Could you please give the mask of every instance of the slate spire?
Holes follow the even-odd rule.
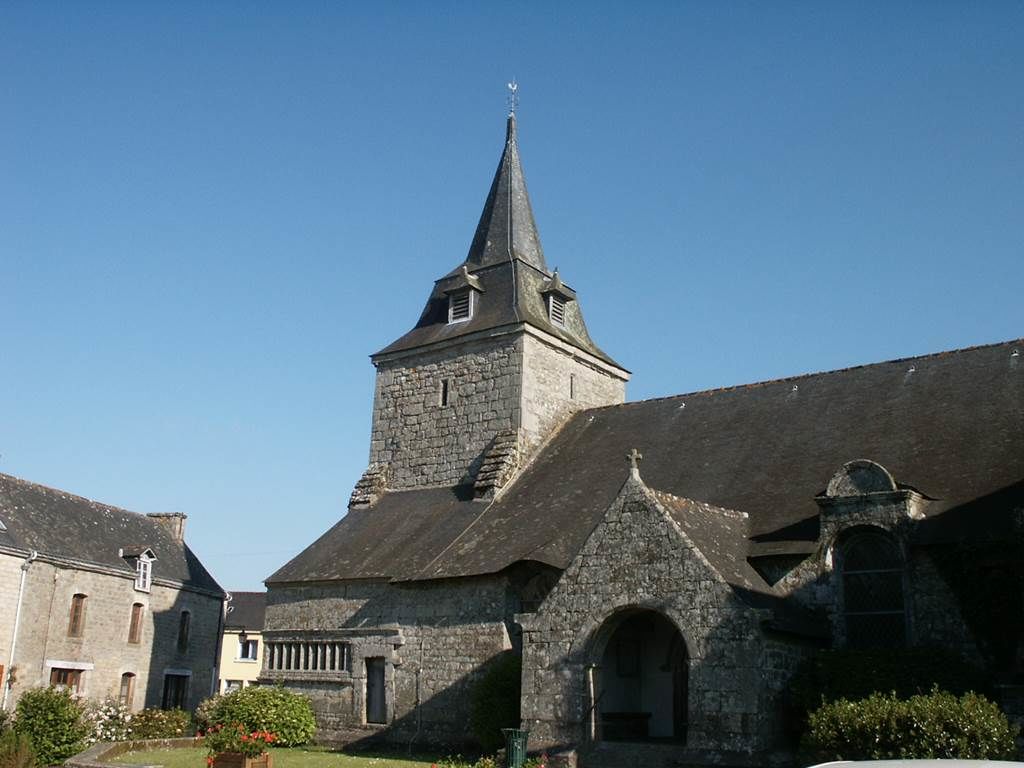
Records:
[[[517,139],[515,113],[509,113],[505,146],[500,160],[465,262],[478,266],[488,266],[518,259],[547,274],[547,269],[528,194],[521,163]]]

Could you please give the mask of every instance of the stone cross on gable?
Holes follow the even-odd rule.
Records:
[[[638,471],[638,462],[643,459],[643,455],[634,447],[626,456],[627,460],[629,461],[631,470]]]

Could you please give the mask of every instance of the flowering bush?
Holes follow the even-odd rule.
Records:
[[[267,731],[254,731],[250,732],[242,725],[237,723],[229,726],[218,725],[212,726],[203,737],[203,744],[208,751],[207,764],[212,765],[217,754],[228,752],[241,754],[246,757],[257,757],[265,752],[268,746],[276,741],[276,735]]]
[[[316,731],[316,721],[309,697],[274,686],[249,686],[222,696],[206,711],[206,716],[212,724],[228,725],[241,724],[249,731],[269,731],[275,735],[277,743],[282,746],[296,746],[310,742]]]
[[[200,703],[195,710],[193,714],[193,718],[195,726],[198,731],[206,731],[212,726],[218,724],[216,717],[223,697],[221,694],[214,694]]]
[[[105,701],[88,705],[84,714],[85,722],[89,725],[91,732],[86,738],[86,742],[91,744],[102,741],[122,741],[130,738],[132,717],[128,708],[122,703],[112,698]]]
[[[191,717],[188,712],[180,709],[165,710],[154,708],[148,708],[135,713],[131,718],[129,735],[131,739],[147,739],[172,738],[192,735]]]

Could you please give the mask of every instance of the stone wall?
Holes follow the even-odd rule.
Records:
[[[48,563],[41,558],[30,565],[26,581],[15,660],[16,680],[7,704],[10,709],[24,689],[49,684],[52,666],[83,670],[80,693],[91,700],[119,696],[122,674],[135,674],[133,709],[160,705],[165,671],[190,672],[189,707],[194,707],[211,693],[222,602],[217,598],[154,583],[150,594],[134,590],[134,578]],[[68,637],[71,600],[75,594],[86,594],[84,628],[80,637]],[[132,606],[136,602],[144,605],[141,643],[127,642]],[[177,647],[180,613],[185,610],[191,611],[189,648],[182,654]],[[11,622],[2,625],[5,665],[13,626],[13,612]],[[17,581],[12,592],[3,591],[3,604],[17,600]]]
[[[459,745],[471,740],[468,723],[470,690],[487,661],[513,646],[506,622],[515,608],[510,582],[503,576],[401,585],[366,581],[317,585],[269,586],[264,638],[268,642],[315,642],[325,638],[347,642],[350,648],[350,669],[344,672],[286,672],[267,669],[265,656],[262,680],[281,683],[312,698],[324,741],[351,741],[368,736],[401,743]],[[366,723],[366,658],[384,657],[387,725]]]
[[[10,654],[18,591],[21,571],[20,567],[23,559],[14,555],[0,554],[0,664],[6,669]]]
[[[522,362],[522,340],[510,335],[497,339],[471,342],[440,350],[428,350],[396,360],[378,362],[371,440],[370,464],[388,464],[388,487],[394,489],[461,484],[471,479],[482,454],[496,434],[518,427]],[[447,380],[448,404],[442,405],[442,388]]]
[[[625,398],[625,381],[594,363],[588,362],[577,349],[552,345],[527,333],[523,342],[522,428],[529,450],[535,447],[572,414],[582,409],[623,403]]]
[[[779,641],[767,646],[759,624],[765,616],[742,603],[638,479],[630,480],[535,616],[519,616],[523,629],[523,727],[531,729],[531,745],[539,748],[584,743],[592,737],[592,668],[600,664],[603,650],[620,618],[638,610],[654,611],[671,621],[682,635],[689,653],[689,675],[687,752],[696,759],[699,755],[735,753],[750,755],[774,748],[777,735],[768,702],[772,690],[765,685],[764,670],[769,661],[781,670],[790,669],[803,651]],[[668,761],[681,759],[678,750],[666,752]]]
[[[414,354],[378,361],[369,464],[386,466],[386,486],[392,490],[468,483],[474,479],[488,447],[497,435],[521,430],[526,442],[520,455],[524,458],[572,413],[583,408],[621,403],[625,395],[625,380],[593,362],[587,362],[583,354],[553,340],[550,344],[527,332],[461,343],[443,349],[425,349]],[[442,403],[446,386],[447,403]]]

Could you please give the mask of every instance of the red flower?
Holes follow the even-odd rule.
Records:
[[[208,756],[206,759],[207,766],[212,766],[214,762],[214,760],[213,756]]]

